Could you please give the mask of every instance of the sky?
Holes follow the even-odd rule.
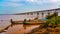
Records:
[[[60,8],[60,0],[0,0],[0,14],[11,14],[20,13],[29,12],[36,11],[45,10],[49,9]]]

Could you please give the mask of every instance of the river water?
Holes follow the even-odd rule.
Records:
[[[17,21],[26,19],[29,20],[27,19],[32,19],[36,18],[36,15],[0,15],[0,31],[7,27],[7,26],[11,25],[10,20],[11,19],[13,19],[13,21]],[[20,25],[13,25],[13,27],[9,27],[6,32],[1,32],[0,34],[22,34],[26,33],[39,26],[41,25],[24,25],[23,27],[23,24],[18,24]],[[41,19],[41,16],[40,17]]]
[[[5,31],[7,32],[1,32],[0,34],[22,34],[30,32],[31,30],[35,28],[40,26],[40,24],[38,25],[29,25],[17,24],[18,25],[13,25],[11,28],[11,26]],[[0,30],[4,29],[5,28],[12,23],[9,23],[11,22],[4,20],[6,21],[0,21]],[[2,22],[2,23],[1,24],[1,22]]]
[[[30,32],[31,30],[37,27],[39,27],[39,25],[25,25],[23,28],[23,24],[19,24],[21,25],[14,25],[13,27],[9,27],[9,28],[5,34],[22,34]]]

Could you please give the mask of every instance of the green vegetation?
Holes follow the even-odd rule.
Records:
[[[60,16],[57,16],[56,13],[53,14],[46,17],[47,19],[46,23],[44,25],[46,28],[47,26],[56,27],[60,22]]]
[[[47,19],[45,23],[41,25],[40,26],[40,27],[34,29],[30,32],[27,34],[60,34],[60,16],[59,16],[55,13],[50,15],[49,15],[45,18]]]
[[[59,14],[55,13],[51,15],[47,15],[46,18],[49,19],[53,18],[54,17],[59,16],[57,15]]]

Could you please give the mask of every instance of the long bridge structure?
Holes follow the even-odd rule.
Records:
[[[45,10],[40,11],[36,11],[30,12],[22,13],[10,14],[5,14],[1,15],[0,13],[0,18],[3,19],[8,19],[11,20],[9,19],[17,20],[21,20],[28,19],[26,20],[37,18],[42,19],[40,18],[45,18],[46,16],[54,13],[55,11],[58,15],[59,17],[60,15],[60,8],[55,9]]]
[[[59,12],[60,14],[60,8],[56,8],[58,9],[54,9],[46,10],[39,11],[29,12],[23,13],[13,14],[16,15],[23,15],[28,16],[29,19],[29,17],[34,18],[42,18],[47,17],[45,16],[55,13],[59,14],[57,15],[60,16]]]

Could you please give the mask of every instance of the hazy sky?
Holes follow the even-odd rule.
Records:
[[[60,0],[0,0],[0,14],[7,14],[20,13],[33,11],[37,11],[45,9],[46,9],[59,8],[60,6]]]

